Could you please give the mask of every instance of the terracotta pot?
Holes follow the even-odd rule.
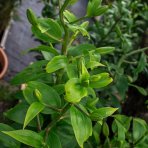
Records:
[[[7,56],[2,48],[0,48],[0,79],[4,76],[8,68],[8,60]]]

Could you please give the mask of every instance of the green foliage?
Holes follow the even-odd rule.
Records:
[[[90,35],[86,29],[88,26],[88,22],[83,22],[83,19],[97,16],[105,12],[110,7],[101,5],[101,0],[90,0],[87,7],[87,11],[85,16],[81,18],[78,18],[73,14],[65,9],[77,1],[73,0],[67,0],[63,1],[58,1],[60,6],[59,17],[58,19],[54,20],[50,18],[37,18],[30,8],[27,12],[28,19],[32,26],[32,31],[36,37],[43,41],[47,45],[42,45],[30,50],[42,51],[41,52],[47,60],[38,61],[29,66],[13,78],[12,83],[18,85],[25,83],[25,87],[23,91],[23,95],[21,101],[16,106],[5,113],[4,115],[16,123],[11,124],[14,129],[2,129],[0,133],[6,136],[9,136],[20,142],[17,147],[24,146],[20,143],[37,148],[40,147],[54,147],[65,148],[71,146],[72,148],[81,147],[129,147],[129,145],[136,146],[141,145],[143,140],[146,140],[147,132],[147,125],[142,119],[127,117],[123,115],[112,115],[116,112],[118,112],[118,108],[111,107],[111,105],[102,105],[100,97],[102,92],[104,93],[108,85],[113,81],[112,74],[107,61],[102,63],[101,57],[112,55],[116,49],[112,45],[107,46],[103,45],[96,47],[88,42],[78,45],[74,43],[78,35],[86,36],[89,40]],[[122,91],[126,92],[128,83],[127,79],[122,74],[121,69],[119,69],[118,75],[114,78],[122,82],[120,83],[127,82],[118,88],[120,84],[116,84],[118,89],[122,94],[122,98],[125,96]],[[105,137],[105,141],[101,141],[102,132]],[[52,0],[51,3],[57,5],[57,1]],[[112,137],[110,133],[114,133],[114,137]],[[43,1],[49,3],[49,0],[45,0]],[[111,119],[111,126],[108,121]],[[8,142],[7,147],[11,147]],[[138,131],[141,127],[142,131]],[[138,72],[142,70],[141,69],[136,71]],[[57,50],[56,47],[60,47]]]

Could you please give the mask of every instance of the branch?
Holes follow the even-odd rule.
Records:
[[[67,45],[69,34],[68,29],[64,21],[64,14],[63,13],[66,8],[68,5],[70,1],[71,0],[65,0],[65,1],[62,7],[61,8],[59,14],[60,12],[59,16],[60,14],[60,20],[63,27],[65,33],[63,42],[62,47],[62,54],[66,55],[67,53],[66,48],[67,50]]]
[[[130,52],[126,54],[125,55],[126,58],[134,54],[135,54],[148,50],[148,47],[144,47],[146,48],[143,48],[136,50]]]
[[[63,108],[60,115],[47,126],[45,136],[45,142],[47,140],[50,130],[55,126],[57,122],[59,122],[62,117],[68,110],[71,106],[72,104],[71,103],[67,103]]]

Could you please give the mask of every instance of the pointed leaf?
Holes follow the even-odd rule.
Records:
[[[72,22],[78,19],[77,18],[73,13],[72,13],[67,10],[65,10],[64,13],[65,18],[69,21],[67,22]]]
[[[136,85],[130,84],[129,85],[136,88],[142,95],[147,96],[148,95],[146,90],[142,87]]]
[[[26,11],[27,15],[27,17],[29,21],[32,25],[37,25],[37,18],[34,13],[31,9],[27,9],[27,13]]]
[[[106,122],[104,122],[103,125],[103,132],[104,136],[108,137],[109,135],[109,128]]]
[[[147,125],[145,121],[139,118],[134,118],[133,121],[133,134],[134,142],[138,141],[142,136],[144,136],[145,133],[148,132]]]
[[[46,69],[47,72],[50,73],[54,72],[58,70],[66,67],[67,65],[67,61],[68,63],[66,56],[60,55],[55,57],[47,64]]]
[[[106,86],[112,82],[113,80],[109,75],[108,73],[99,73],[101,74],[94,75],[90,77],[90,87],[95,88],[101,88]]]
[[[3,145],[9,148],[9,147],[12,148],[20,148],[20,143],[14,139],[3,133],[1,131],[6,131],[15,130],[13,128],[8,125],[1,123],[0,122],[0,143],[2,144],[3,142]]]
[[[3,114],[7,117],[7,118],[17,123],[22,124],[24,123],[26,112],[27,114],[27,110],[29,106],[28,105],[23,103],[21,103],[17,104],[14,108],[12,108]],[[38,126],[37,125],[36,120],[32,120],[29,124],[29,126],[34,127]]]
[[[41,78],[46,75],[47,75],[46,70],[45,72],[45,67],[48,62],[49,61],[44,60],[42,61],[38,61],[30,65],[14,77],[11,81],[11,83],[16,85],[25,83],[29,81],[35,80]]]
[[[125,134],[127,131],[125,127],[117,120],[115,118],[116,126],[117,124],[118,134],[118,140],[120,141],[124,141],[125,139]]]
[[[97,109],[90,114],[90,117],[94,120],[103,120],[101,119],[106,118],[112,115],[118,108],[107,107],[103,107],[98,109]]]
[[[107,5],[101,6],[101,4],[102,0],[92,0],[88,2],[87,11],[87,16],[89,17],[98,16],[104,13],[108,10],[108,6]]]
[[[27,111],[27,112],[24,123],[23,128],[24,129],[32,119],[36,116],[43,110],[45,106],[42,104],[38,102],[33,102],[35,103],[32,103]]]
[[[40,39],[45,42],[50,42],[54,43],[56,42],[60,42],[62,38],[62,31],[60,26],[55,20],[47,18],[40,18],[38,19],[37,20],[37,24],[39,25],[35,26],[32,26],[32,31],[37,38]]]
[[[49,46],[44,45],[40,45],[40,46],[33,48],[32,48],[27,51],[35,51],[33,50],[40,51],[44,51],[49,52],[55,55],[59,55],[59,54],[56,49]]]
[[[111,53],[116,49],[113,47],[99,47],[101,48],[97,48],[96,51],[97,53],[102,54],[107,54]]]
[[[5,134],[8,135],[13,138],[20,142],[33,147],[37,148],[41,148],[43,145],[43,137],[41,137],[38,133],[28,130],[17,130],[13,131],[1,131]]]
[[[56,107],[60,107],[61,105],[61,99],[58,93],[51,87],[43,83],[35,81],[29,81],[31,82],[27,83],[27,86],[25,90],[23,90],[24,98],[25,96],[26,101],[30,104],[39,100],[41,103],[42,104],[49,106]],[[44,111],[43,111],[45,114],[47,110],[47,113],[53,113],[53,110],[50,109],[46,107]]]
[[[90,136],[92,135],[92,124],[90,119],[84,114],[78,110],[73,106],[72,106],[70,110],[71,122],[75,135],[76,138],[78,143],[80,146],[81,147],[83,148],[83,144],[89,137]]]

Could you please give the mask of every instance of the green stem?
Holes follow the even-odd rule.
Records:
[[[138,53],[143,52],[147,50],[148,50],[148,47],[144,47],[146,48],[143,48],[136,50],[130,52],[126,54],[121,57],[118,63],[118,69],[122,64],[124,61],[125,63],[125,59],[128,57]]]
[[[134,54],[135,54],[148,50],[148,47],[144,47],[146,48],[143,48],[136,50],[130,52],[125,55],[126,58]]]
[[[136,65],[138,63],[135,61],[136,62],[132,61],[123,60],[124,64],[125,63]]]
[[[61,111],[61,114],[47,126],[45,136],[45,142],[47,139],[50,131],[56,124],[56,123],[60,121],[62,117],[68,110],[70,108],[72,104],[71,103],[67,103],[63,108]]]
[[[60,18],[61,24],[63,27],[65,33],[62,46],[62,54],[65,55],[67,54],[67,46],[69,35],[68,28],[64,21],[64,14],[63,13],[66,8],[68,5],[70,1],[71,0],[65,0],[65,1],[62,7],[61,8],[59,14],[60,12],[59,16],[60,14]]]
[[[90,117],[88,113],[83,110],[76,104],[73,105],[77,108],[77,109],[83,113],[88,117]]]
[[[37,122],[38,130],[40,133],[41,129],[41,122],[40,124],[39,113],[37,116]]]
[[[46,104],[42,104],[44,105],[50,109],[59,113],[60,111],[61,113],[61,109],[56,108],[52,106]]]
[[[68,47],[71,46],[71,45],[75,39],[77,35],[79,32],[80,31],[75,31],[77,32],[73,34],[70,41],[69,42]]]
[[[84,16],[72,22],[70,22],[70,24],[74,24],[85,19],[90,18],[88,16]]]

